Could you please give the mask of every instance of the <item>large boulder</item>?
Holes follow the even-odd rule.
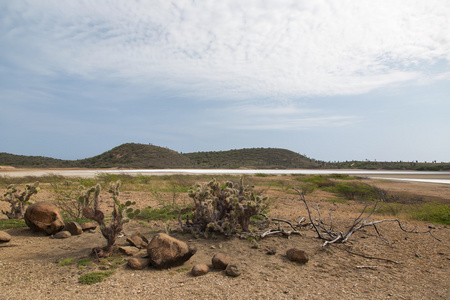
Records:
[[[197,249],[195,245],[189,244],[169,236],[169,235],[163,233],[159,233],[154,236],[150,242],[147,247],[147,251],[149,258],[150,264],[154,267],[158,269],[168,268],[182,264],[188,260],[196,253]]]
[[[34,231],[40,231],[45,233],[48,235],[52,235],[60,231],[64,228],[64,223],[63,218],[60,211],[58,207],[52,203],[48,202],[38,202],[29,206],[26,210],[24,218],[27,225],[29,227]]]

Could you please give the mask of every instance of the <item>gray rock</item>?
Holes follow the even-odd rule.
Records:
[[[225,270],[230,262],[230,258],[226,254],[222,253],[217,253],[219,254],[215,254],[212,259],[212,264],[215,269],[224,270]]]
[[[154,267],[158,269],[168,268],[182,264],[188,260],[196,253],[197,249],[194,245],[188,244],[184,242],[174,238],[164,233],[157,233],[152,239],[148,245],[147,250],[148,255],[150,260],[150,264]]]
[[[137,254],[139,251],[139,249],[133,246],[121,246],[118,248],[120,252],[128,256],[132,256]]]
[[[237,277],[241,275],[241,271],[240,267],[236,264],[228,264],[228,265],[225,270],[226,275],[234,277]]]
[[[10,241],[11,240],[11,236],[6,232],[2,231],[0,231],[0,243],[5,243]]]
[[[127,263],[127,265],[131,268],[136,270],[140,270],[143,269],[149,265],[149,260],[145,258],[130,258]]]
[[[196,264],[191,270],[191,274],[194,276],[199,276],[207,274],[209,271],[209,267],[205,264]]]
[[[82,228],[79,223],[71,221],[72,222],[67,222],[65,225],[65,230],[69,231],[71,234],[72,235],[81,235],[83,231]]]
[[[72,235],[71,234],[69,231],[61,231],[59,232],[54,235],[53,234],[53,238],[58,239],[63,239],[68,238]]]
[[[80,224],[81,227],[83,231],[94,230],[97,228],[97,224],[93,222],[87,222],[89,223],[84,223]]]
[[[52,235],[64,229],[64,223],[63,218],[58,207],[52,203],[48,202],[38,202],[29,206],[26,210],[24,218],[27,225],[29,227],[34,231],[40,231],[45,233],[48,235]]]
[[[133,235],[128,238],[127,237],[127,242],[131,244],[130,245],[134,246],[140,249],[144,249],[147,248],[149,242],[147,238],[140,233],[138,232],[139,233],[134,233]]]

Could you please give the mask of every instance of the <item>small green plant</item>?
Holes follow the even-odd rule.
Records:
[[[61,260],[58,264],[58,266],[66,266],[72,264],[74,260],[74,258],[70,258],[66,259],[62,261]]]
[[[110,270],[102,272],[95,272],[87,273],[79,277],[79,281],[81,284],[92,285],[90,284],[95,284],[101,282],[106,278],[114,274],[114,271]]]
[[[30,199],[33,195],[38,193],[40,190],[38,180],[33,185],[27,184],[23,192],[16,188],[14,184],[8,186],[5,194],[1,197],[1,201],[9,202],[11,207],[9,212],[2,210],[2,213],[6,215],[9,219],[21,219],[24,217],[25,211],[26,206],[30,204]]]

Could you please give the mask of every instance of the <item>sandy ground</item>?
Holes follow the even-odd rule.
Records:
[[[113,275],[100,283],[88,286],[79,284],[78,279],[81,274],[100,269],[96,263],[82,270],[77,267],[77,261],[88,256],[92,247],[105,245],[105,241],[98,230],[94,233],[86,233],[63,240],[58,240],[32,232],[26,228],[5,230],[14,238],[7,245],[0,246],[0,299],[122,299],[126,298],[177,299],[433,299],[449,299],[450,291],[450,243],[450,227],[419,222],[405,221],[409,228],[415,227],[419,230],[427,230],[429,226],[436,226],[435,236],[443,241],[439,242],[428,234],[411,234],[402,232],[395,223],[383,223],[378,228],[388,242],[378,238],[372,228],[358,233],[346,244],[322,246],[323,242],[315,237],[315,233],[307,228],[302,230],[302,236],[292,236],[288,239],[280,236],[272,236],[259,241],[260,248],[255,249],[250,241],[236,238],[227,239],[221,236],[214,236],[207,239],[196,238],[189,234],[173,234],[177,238],[194,243],[198,248],[198,253],[182,266],[160,271],[150,268],[138,271],[129,269],[124,265],[119,266]],[[370,183],[393,192],[422,196],[425,201],[437,201],[450,204],[450,185],[379,180],[371,180]],[[307,200],[318,204],[323,212],[333,211],[333,219],[336,227],[347,227],[363,207],[362,203],[348,201],[344,203],[325,201],[326,195],[320,191],[307,196]],[[271,216],[295,221],[308,214],[295,195],[281,188],[268,190],[267,194],[275,200],[270,211]],[[213,271],[204,276],[194,277],[189,274],[190,268],[199,263],[210,264],[212,255],[223,251],[242,267],[243,274],[236,278],[228,277],[221,271]],[[176,223],[157,221],[143,222],[132,221],[125,226],[125,233],[129,235],[138,231],[149,238],[167,226],[175,229]],[[125,191],[121,194],[122,200],[135,200],[138,207],[157,206],[161,204],[146,191]],[[296,247],[309,253],[310,261],[304,265],[295,264],[287,260],[284,255],[287,249]],[[36,196],[35,201],[52,200],[56,195],[49,189],[44,189]],[[101,195],[103,209],[111,211],[111,201],[106,193]],[[58,262],[73,257],[74,264],[59,267]],[[265,179],[276,181],[288,180],[280,175]],[[119,245],[126,244],[126,236],[118,240]],[[267,250],[276,250],[276,255],[268,255]],[[372,218],[378,220],[385,217],[377,215]]]

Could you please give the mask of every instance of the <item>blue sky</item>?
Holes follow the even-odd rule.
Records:
[[[328,161],[359,160],[450,161],[450,2],[446,0],[326,1],[257,1],[253,0],[201,1],[107,1],[44,1],[0,0],[0,152],[68,159],[80,159],[93,156],[126,142],[147,143],[170,148],[179,152],[214,151],[258,147],[285,148],[313,158]]]

